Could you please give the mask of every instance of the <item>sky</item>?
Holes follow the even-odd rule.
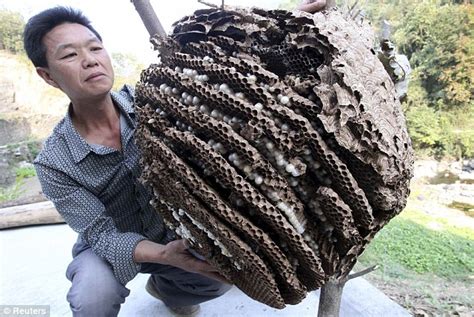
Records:
[[[58,5],[70,6],[81,10],[91,20],[94,27],[102,36],[104,44],[109,52],[131,53],[135,55],[145,64],[153,62],[156,56],[151,47],[148,34],[132,4],[131,0],[0,0],[0,8],[20,12],[26,20],[35,14],[45,9]],[[171,31],[171,24],[186,15],[192,14],[195,10],[207,7],[195,0],[182,0],[168,1],[150,0],[163,26],[167,32]],[[254,6],[270,9],[277,8],[283,0],[226,0],[225,5]],[[206,0],[211,3],[220,4],[221,0]]]

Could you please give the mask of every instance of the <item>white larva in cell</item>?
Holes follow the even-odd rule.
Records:
[[[232,72],[236,72],[236,68],[235,67],[231,67],[228,69]]]
[[[284,131],[288,131],[289,129],[289,128],[288,124],[283,124],[281,127],[282,130]]]
[[[188,126],[187,129],[189,132],[192,132],[193,130],[194,129],[190,126]]]
[[[278,166],[287,166],[288,162],[286,160],[282,159],[277,159],[276,162]]]
[[[198,75],[198,74],[197,70],[192,70],[191,75],[192,77],[193,75],[193,77]]]
[[[290,172],[294,178],[295,177],[301,176],[300,170],[299,172],[296,168],[294,170]]]
[[[165,88],[165,94],[170,95],[171,95],[172,91],[172,88],[168,86],[168,87]]]
[[[149,119],[148,122],[149,124],[153,124],[155,121],[155,119]]]
[[[179,90],[175,87],[173,88],[172,89],[172,93],[175,94],[179,94]]]
[[[245,165],[243,169],[243,170],[245,174],[249,174],[252,170],[251,166],[249,165]]]
[[[179,209],[178,212],[179,216],[184,216],[185,212],[183,209]]]
[[[212,58],[210,58],[209,61],[209,63],[214,63],[214,59]]]
[[[226,84],[221,84],[219,87],[219,91],[228,92],[229,90],[229,86]]]
[[[216,143],[215,142],[213,139],[209,139],[207,143],[208,143],[208,145],[212,146]]]
[[[193,105],[198,105],[200,101],[200,99],[196,96],[194,96],[192,100]]]
[[[223,121],[227,123],[229,123],[231,119],[230,116],[226,115],[223,117]]]
[[[239,207],[244,205],[244,203],[242,199],[237,199],[235,202],[236,205],[239,206]]]
[[[203,75],[202,77],[202,81],[207,82],[209,79],[208,75]]]
[[[159,88],[160,88],[161,93],[162,92],[165,92],[165,90],[167,87],[168,86],[164,83],[162,83]]]
[[[210,57],[208,56],[206,56],[202,59],[205,61],[209,61]]]
[[[277,96],[277,100],[280,102],[282,97],[284,96],[282,94],[278,94]]]
[[[270,151],[274,149],[274,144],[271,142],[267,142],[265,146],[266,146],[266,148]]]
[[[240,99],[243,99],[244,98],[244,94],[240,92],[239,92],[235,94],[235,98],[236,97]]]
[[[261,111],[263,109],[263,105],[261,103],[257,103],[256,105],[255,103],[255,108],[257,111]]]
[[[180,67],[176,66],[175,68],[175,72],[181,73],[181,71],[182,71]]]
[[[181,95],[182,98],[185,99],[190,95],[186,92],[183,92]]]
[[[214,111],[213,109],[210,115],[212,116],[210,117],[217,118],[220,116],[220,112],[218,110],[214,109]]]
[[[203,112],[204,113],[208,113],[208,107],[206,105],[202,105],[199,107],[199,111]]]
[[[160,113],[162,111],[158,106],[155,110],[156,113]]]
[[[255,75],[251,75],[247,77],[247,80],[252,83],[255,83],[257,81],[257,77]]]
[[[289,97],[285,96],[282,96],[281,100],[280,101],[281,104],[285,105],[289,103]]]
[[[255,179],[255,184],[258,185],[262,184],[263,183],[263,179],[262,177],[258,175]]]
[[[192,100],[193,100],[192,96],[189,95],[186,99],[185,102],[185,104],[189,105],[192,104]]]

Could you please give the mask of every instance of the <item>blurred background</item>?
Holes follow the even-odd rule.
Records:
[[[412,67],[407,99],[402,104],[417,158],[411,196],[406,209],[379,233],[359,260],[358,269],[378,264],[380,268],[365,277],[397,302],[419,316],[444,315],[472,316],[474,299],[472,287],[474,280],[474,69],[474,11],[471,1],[423,0],[337,1],[340,10],[372,24],[376,35],[373,47],[378,48],[382,22],[386,20],[391,26],[391,39],[398,53],[406,55]],[[43,201],[41,190],[31,163],[40,150],[42,143],[65,113],[69,101],[60,92],[46,85],[36,74],[23,49],[22,32],[28,18],[44,9],[57,5],[66,5],[82,10],[102,36],[113,61],[116,74],[115,89],[119,89],[124,83],[135,84],[142,69],[157,59],[148,40],[148,35],[130,0],[114,1],[68,0],[0,0],[0,208]],[[173,22],[204,6],[193,0],[185,0],[170,2],[150,0],[168,33]],[[294,9],[300,0],[227,0],[228,5],[255,6],[271,9]]]

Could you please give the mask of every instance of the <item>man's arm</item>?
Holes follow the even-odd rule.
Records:
[[[52,201],[59,213],[73,230],[81,235],[84,242],[88,244],[97,255],[107,261],[111,266],[114,274],[121,283],[125,285],[129,281],[134,278],[142,266],[133,260],[133,253],[136,246],[140,241],[146,239],[143,235],[133,232],[119,232],[112,218],[106,215],[105,207],[97,197],[77,183],[74,180],[64,173],[44,164],[35,162],[35,166],[42,188],[43,192],[48,199]]]
[[[147,262],[166,264],[178,267],[188,271],[199,273],[217,279],[223,280],[212,268],[209,264],[194,257],[186,250],[187,247],[183,239],[163,245],[149,241],[143,235],[133,232],[119,232],[112,218],[106,215],[105,207],[97,197],[78,184],[67,175],[43,164],[36,163],[35,167],[44,193],[54,204],[56,208],[66,222],[73,230],[82,235],[84,240],[98,256],[104,259],[111,265],[115,276],[124,285],[136,276],[141,267],[140,263]]]
[[[303,11],[311,13],[313,13],[323,10],[326,5],[326,0],[303,0],[297,7],[297,9]]]

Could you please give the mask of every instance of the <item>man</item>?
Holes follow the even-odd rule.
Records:
[[[303,0],[297,7],[298,10],[303,11],[310,13],[315,13],[324,9],[326,5],[326,0]]]
[[[188,252],[186,241],[182,240],[173,241],[173,234],[164,227],[162,219],[149,204],[151,194],[138,180],[140,170],[138,162],[140,154],[132,138],[136,123],[133,107],[133,89],[125,86],[119,93],[111,92],[114,79],[114,74],[109,56],[103,45],[101,37],[81,12],[70,8],[56,7],[39,13],[28,21],[24,33],[24,46],[40,77],[48,84],[59,89],[69,97],[71,102],[64,118],[55,128],[34,163],[45,195],[52,201],[69,226],[80,235],[73,249],[73,260],[68,267],[66,276],[73,283],[66,297],[75,316],[116,316],[129,291],[125,286],[138,272],[151,274],[146,287],[150,294],[162,300],[172,312],[182,315],[192,315],[197,312],[199,303],[218,297],[227,291],[231,286],[218,281],[223,279],[209,264],[194,257]]]

